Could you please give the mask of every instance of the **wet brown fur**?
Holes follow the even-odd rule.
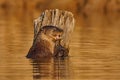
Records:
[[[50,43],[44,40],[40,40],[40,42],[37,42],[35,45],[31,47],[29,52],[28,53],[27,57],[30,58],[35,58],[44,57],[48,57],[52,56],[52,52],[50,50],[48,46],[51,46],[48,44]]]
[[[52,26],[45,26],[47,27],[43,27],[39,32],[35,40],[34,41],[34,42],[28,53],[26,57],[29,58],[38,59],[36,58],[45,57],[49,57],[54,56],[54,51],[56,48],[55,47],[57,39],[54,39],[56,38],[52,35],[55,35],[62,34],[60,33],[64,31],[56,27]],[[55,27],[55,30],[51,31],[50,30],[54,29]]]

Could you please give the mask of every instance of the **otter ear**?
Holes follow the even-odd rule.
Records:
[[[46,30],[42,28],[41,27],[40,32],[41,32],[45,34],[46,34]]]

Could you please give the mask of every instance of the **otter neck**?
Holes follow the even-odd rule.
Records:
[[[49,48],[49,49],[53,55],[54,51],[55,42],[50,38],[44,34],[43,33],[40,37],[41,40],[47,42],[46,44],[48,44],[47,48],[48,46]]]

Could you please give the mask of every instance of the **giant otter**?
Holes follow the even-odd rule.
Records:
[[[54,26],[45,26],[41,28],[37,35],[37,37],[36,37],[34,42],[28,53],[26,57],[28,58],[32,58],[36,59],[37,58],[44,57],[59,56],[67,56],[65,55],[65,51],[64,46],[63,48],[60,44],[60,42],[62,38],[63,30]]]

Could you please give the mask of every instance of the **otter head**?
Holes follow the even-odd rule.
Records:
[[[57,27],[53,26],[45,26],[40,29],[42,34],[43,34],[45,38],[46,35],[46,38],[50,40],[55,41],[62,39],[63,30]]]

